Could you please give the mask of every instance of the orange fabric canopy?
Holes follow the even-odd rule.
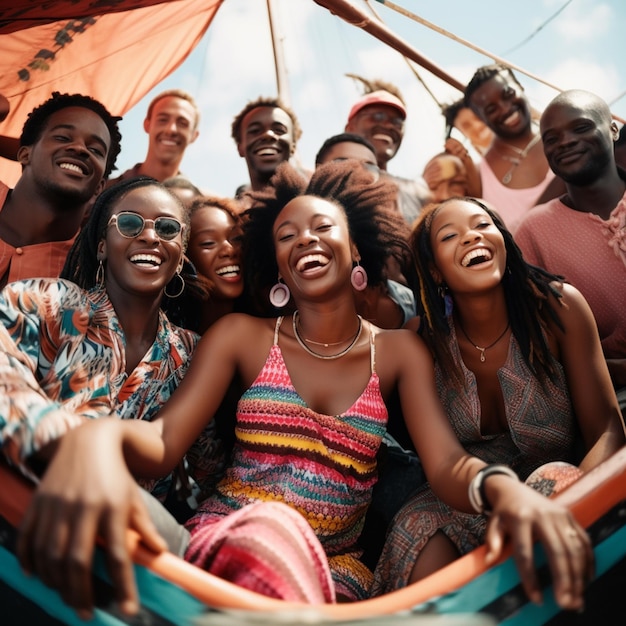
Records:
[[[28,113],[55,92],[87,94],[103,103],[113,115],[123,115],[147,93],[182,63],[204,35],[223,0],[174,0],[163,2],[152,0],[112,0],[105,5],[95,0],[82,0],[70,3],[58,0],[43,4],[25,0],[14,0],[12,7],[0,9],[0,93],[10,102],[10,110],[5,120],[0,123],[0,135],[18,137]],[[0,179],[11,187],[19,176],[20,168],[16,163],[0,158]]]

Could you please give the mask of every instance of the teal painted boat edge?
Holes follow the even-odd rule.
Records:
[[[521,584],[513,558],[509,557],[506,561],[488,570],[456,591],[434,598],[413,607],[412,612],[428,614],[477,613],[484,611],[490,603]],[[552,587],[548,585],[544,590],[543,604],[539,606],[527,602],[513,615],[498,623],[504,626],[525,626],[529,624],[538,625],[544,623],[556,615],[560,610],[551,591]],[[595,564],[595,577],[600,577],[626,556],[626,524],[594,546]],[[540,546],[536,546],[534,552],[535,561],[539,567],[546,563],[544,551]]]
[[[97,608],[92,621],[86,622],[78,618],[76,612],[65,604],[59,594],[48,587],[37,578],[25,574],[15,556],[3,546],[0,546],[0,579],[17,592],[38,606],[52,617],[69,626],[82,626],[87,623],[96,626],[124,626],[128,623],[105,610]],[[136,565],[135,572],[142,607],[153,613],[160,624],[167,623],[179,626],[188,626],[191,620],[204,614],[211,609],[179,587],[155,574],[145,567]],[[97,554],[94,564],[95,571],[99,577],[109,581],[104,572],[104,558],[102,554]]]

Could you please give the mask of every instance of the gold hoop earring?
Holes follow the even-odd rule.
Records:
[[[169,298],[174,299],[178,297],[182,294],[185,289],[186,284],[184,279],[178,271],[164,290],[164,294]],[[167,286],[176,278],[180,279],[181,285],[179,291],[174,294],[167,293]]]
[[[105,274],[103,262],[103,259],[100,259],[95,278],[95,285],[99,288],[104,289],[105,285]]]

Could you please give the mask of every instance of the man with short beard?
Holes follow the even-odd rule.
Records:
[[[102,190],[119,154],[121,137],[118,127],[119,117],[113,117],[100,102],[80,94],[62,94],[55,92],[52,97],[31,111],[23,127],[16,159],[22,164],[22,174],[12,190],[0,182],[0,287],[17,280],[36,277],[58,277],[68,252],[94,198]]]
[[[596,320],[605,356],[623,414],[626,406],[626,274],[626,172],[616,165],[614,146],[619,134],[607,103],[591,92],[570,89],[552,100],[541,117],[540,126],[545,155],[552,170],[566,183],[566,194],[537,207],[529,212],[518,228],[515,238],[528,261],[561,276],[580,290],[587,301]]]

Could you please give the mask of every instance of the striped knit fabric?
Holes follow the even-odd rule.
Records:
[[[376,455],[386,428],[387,411],[380,392],[378,377],[374,369],[365,389],[349,410],[338,416],[322,415],[308,408],[293,386],[276,340],[257,379],[239,401],[236,434],[237,440],[231,465],[217,489],[217,493],[202,504],[197,513],[187,524],[193,537],[186,557],[211,572],[217,558],[199,545],[212,542],[212,533],[221,533],[221,523],[212,531],[208,526],[255,502],[282,502],[299,513],[320,541],[327,556],[337,594],[357,600],[368,596],[372,573],[358,560],[360,553],[357,544],[377,476]],[[283,551],[280,560],[288,560],[292,553]],[[259,548],[251,539],[249,545],[253,553]],[[374,348],[372,340],[372,364],[374,364]],[[274,552],[283,550],[277,543]]]

